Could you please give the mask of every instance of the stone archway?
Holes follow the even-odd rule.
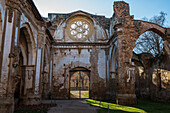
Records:
[[[116,45],[114,45],[111,50],[111,52],[109,64],[109,90],[110,94],[109,92],[109,98],[113,99],[114,98],[116,97],[117,91],[117,82],[118,78],[117,73],[117,49]]]
[[[139,32],[138,36],[139,36],[145,32],[148,31],[152,31],[156,33],[162,37],[164,41],[166,38],[165,39],[166,33],[166,28],[163,27],[157,24],[153,23],[140,20],[134,20],[134,23],[139,25],[135,26],[139,28],[135,28],[139,30],[138,34]]]
[[[28,65],[35,65],[36,57],[36,45],[34,37],[33,32],[29,24],[27,23],[25,23],[21,25],[20,32],[20,34],[22,30],[25,35],[28,47],[29,47],[28,50],[28,54],[29,52],[28,57],[29,57],[28,60]]]
[[[34,41],[30,38],[33,36],[29,33],[29,31],[27,27],[22,27],[20,30],[20,35],[18,41],[20,49],[21,50],[19,54],[19,58],[18,75],[20,79],[19,80],[17,86],[15,90],[15,94],[18,94],[18,96],[16,96],[16,100],[19,100],[15,102],[17,103],[15,104],[29,104],[26,102],[30,100],[26,99],[28,98],[28,91],[31,95],[31,91],[33,90],[33,85],[34,81],[33,77],[34,73],[34,64],[33,66],[34,53],[33,53],[35,48],[33,47],[36,47],[32,44],[35,43],[31,41]]]
[[[118,42],[119,42],[118,47],[118,88],[117,103],[122,104],[133,104],[137,103],[135,91],[135,78],[136,68],[133,62],[132,61],[133,54],[133,50],[135,46],[136,41],[140,35],[139,36],[140,32],[136,32],[136,29],[132,28],[124,28],[123,26],[124,31],[121,33],[119,34],[118,32],[119,37]],[[156,33],[160,33],[162,32],[155,28],[150,28],[144,31],[148,31],[150,30]],[[162,33],[163,34],[159,36],[164,36],[166,35]],[[165,37],[163,37],[164,39],[165,40],[166,40]],[[131,31],[130,33],[128,32]],[[140,31],[142,32],[142,30]],[[156,30],[157,32],[155,32]]]
[[[26,78],[26,74],[24,72],[24,68],[27,64],[28,66],[28,61],[29,57],[28,59],[29,55],[27,54],[29,54],[28,50],[29,46],[28,48],[29,45],[27,41],[27,37],[28,38],[25,34],[25,30],[24,32],[25,29],[20,29],[19,45],[19,46],[21,50],[19,54],[19,59],[18,74],[19,78],[20,78],[16,86],[14,96],[15,100],[15,104],[19,104],[24,97],[26,93],[25,90],[26,92],[26,81],[25,83]]]
[[[133,59],[135,63],[134,63],[136,67],[136,89],[135,87],[136,95],[140,98],[151,98],[155,95],[159,94],[159,92],[155,92],[158,90],[162,88],[161,82],[162,83],[161,73],[164,74],[165,78],[167,75],[163,73],[166,71],[168,72],[168,64],[165,63],[165,61],[167,62],[169,61],[168,58],[169,57],[165,51],[166,46],[169,45],[168,42],[168,37],[166,33],[166,28],[160,26],[156,24],[142,21],[138,21],[141,22],[141,23],[142,28],[140,30],[140,36],[136,37],[136,45],[138,40],[143,40],[139,43],[146,42],[148,43],[146,47],[140,47],[145,49],[142,50],[150,50],[148,51],[142,51],[138,53],[133,53]],[[144,39],[146,38],[141,39],[143,34],[145,34],[144,38],[145,37],[148,36],[149,38],[150,39]],[[164,62],[164,66],[160,65]],[[166,91],[166,88],[163,90]],[[157,89],[157,90],[154,89],[158,88]],[[167,60],[162,60],[165,59]],[[165,43],[166,41],[166,45]],[[154,48],[154,52],[153,50]]]
[[[24,79],[23,81],[24,77],[22,75],[22,70],[23,72],[22,68],[24,64],[24,58],[22,52],[20,52],[19,57],[19,65],[18,69],[19,67],[18,71],[18,75],[20,79],[19,80],[16,86],[14,94],[14,98],[15,104],[19,104],[19,102],[21,98],[22,95],[20,94],[24,94],[24,85],[21,85],[24,83]]]
[[[168,36],[166,32],[169,29],[160,26],[156,24],[148,22],[138,20],[134,20],[133,16],[130,15],[129,8],[129,4],[128,4],[125,2],[115,2],[114,5],[114,16],[112,21],[114,22],[114,31],[115,29],[114,35],[116,36],[118,44],[118,50],[117,48],[118,54],[118,94],[116,99],[117,103],[122,104],[133,104],[137,103],[137,100],[135,92],[135,77],[134,73],[135,67],[133,64],[132,59],[133,53],[133,49],[135,46],[136,41],[141,34],[149,30],[155,32],[163,38],[163,40],[168,40]]]
[[[82,67],[78,67],[76,68],[75,68],[71,70],[70,69],[69,85],[69,98],[72,99],[76,99],[89,98],[90,96],[90,70],[87,69]]]

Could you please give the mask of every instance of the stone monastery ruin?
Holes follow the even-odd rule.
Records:
[[[77,91],[78,95],[78,98],[84,98],[82,94],[84,92],[88,93],[90,99],[113,99],[119,104],[129,105],[130,104],[137,104],[137,97],[144,98],[149,98],[166,102],[170,102],[170,28],[166,28],[156,24],[140,20],[135,20],[133,15],[130,15],[129,8],[129,4],[122,1],[114,2],[114,13],[111,18],[107,18],[104,16],[95,15],[82,11],[78,11],[66,14],[49,13],[48,18],[42,17],[36,7],[32,0],[1,0],[0,3],[0,113],[13,113],[15,104],[23,104],[27,105],[40,104],[42,99],[43,100],[51,98],[54,99],[68,99],[72,98],[72,92]],[[144,53],[139,55],[133,53],[136,41],[139,37],[142,34],[147,31],[152,31],[161,36],[164,42],[163,44],[164,48],[161,56],[162,60],[160,58],[151,60],[149,54]],[[158,63],[161,60],[158,66]]]

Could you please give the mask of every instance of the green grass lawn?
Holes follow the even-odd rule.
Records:
[[[97,113],[108,113],[108,105],[109,107],[109,113],[170,113],[170,103],[155,102],[148,100],[138,100],[138,104],[137,105],[125,106],[120,105],[108,102],[101,102],[100,104],[100,101],[96,101],[91,99],[86,99],[87,103],[89,103],[91,105],[100,107],[101,109],[98,110]]]
[[[86,93],[83,94],[84,98],[89,98],[89,93],[90,92]]]

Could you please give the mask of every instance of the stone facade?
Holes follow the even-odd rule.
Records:
[[[88,72],[89,80],[89,97],[95,99],[115,99],[118,104],[137,104],[137,99],[136,95],[140,94],[142,88],[147,95],[158,98],[161,96],[166,96],[166,99],[159,99],[157,100],[169,101],[168,92],[162,90],[160,93],[157,88],[152,90],[154,93],[151,93],[150,79],[147,79],[146,82],[146,87],[140,88],[142,81],[145,82],[139,78],[139,74],[138,66],[147,66],[146,75],[150,78],[149,74],[155,69],[158,69],[157,64],[147,65],[150,64],[145,54],[142,61],[138,62],[136,61],[140,59],[133,59],[133,49],[135,46],[136,41],[141,34],[147,31],[152,31],[160,35],[164,41],[164,53],[169,59],[170,53],[170,28],[165,28],[155,24],[139,20],[135,20],[133,16],[130,15],[129,8],[129,4],[122,1],[114,2],[114,12],[113,17],[109,18],[102,16],[90,14],[82,11],[77,11],[72,13],[64,14],[50,13],[48,18],[42,18],[32,0],[1,0],[0,3],[0,112],[6,113],[14,111],[14,104],[25,104],[27,105],[40,104],[42,99],[70,99],[70,80],[73,71],[78,71],[82,69]],[[169,70],[165,64],[170,61],[167,59],[161,63],[161,67],[165,70]],[[154,79],[158,81],[155,86],[160,87],[160,80],[157,75]],[[165,89],[169,89],[169,84],[162,84]],[[157,91],[157,95],[152,95]]]
[[[55,41],[52,48],[53,53],[53,82],[52,93],[56,99],[65,99],[69,98],[69,76],[70,76],[69,72],[74,68],[79,67],[83,67],[91,71],[90,78],[90,97],[93,98],[104,98],[105,94],[105,91],[98,89],[97,89],[99,85],[105,87],[106,87],[106,63],[107,61],[106,56],[108,47],[107,46],[103,46],[108,39],[109,38],[106,29],[103,29],[102,25],[101,25],[97,22],[93,16],[81,11],[79,11],[69,14],[49,14],[49,18],[52,22],[52,26],[57,26],[54,33],[54,39]],[[68,30],[69,25],[68,25],[70,21],[84,22],[83,27],[88,27],[86,28],[91,30],[88,31],[87,38],[85,33],[85,38],[82,40],[78,39],[80,38],[75,38],[70,35]],[[84,18],[89,21],[87,21],[87,22],[81,19]],[[109,19],[105,18],[104,19],[108,21],[108,20]],[[102,18],[100,15],[98,18]],[[108,25],[106,23],[104,27]],[[101,94],[99,95],[93,95],[95,94]],[[61,19],[62,17],[62,21],[60,21]],[[74,26],[74,22],[73,23]]]

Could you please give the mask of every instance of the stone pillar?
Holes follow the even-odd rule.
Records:
[[[39,94],[39,90],[40,80],[40,76],[41,72],[40,74],[41,69],[40,71],[41,67],[41,54],[42,56],[41,51],[42,51],[41,48],[38,48],[37,51],[37,57],[36,68],[35,81],[35,92],[33,93],[38,94]]]
[[[105,49],[105,51],[106,59],[105,57],[106,61],[106,98],[109,99],[110,97],[109,87],[110,85],[109,86],[110,82],[109,84],[110,80],[110,77],[109,72],[110,72],[109,68],[110,70],[109,66],[109,62],[111,59],[112,58],[109,59],[109,48]]]
[[[18,16],[19,12],[15,9],[7,6],[6,8],[5,15],[4,26],[2,38],[2,45],[0,49],[1,49],[2,53],[2,58],[0,62],[0,112],[6,113],[10,113],[13,112],[14,108],[14,100],[13,95],[15,87],[15,83],[13,79],[15,79],[13,75],[14,69],[16,67],[14,63],[16,55],[14,52],[14,43],[16,32],[16,24],[18,20]],[[20,16],[19,17],[20,19]]]
[[[51,57],[53,56],[50,54],[50,71],[49,69],[50,73],[49,71],[50,75],[50,79],[49,77],[50,81],[49,79],[50,89],[50,93],[52,90],[52,82],[53,70],[53,62]],[[51,53],[51,50],[50,51]]]
[[[131,60],[133,52],[133,48],[129,47],[128,48],[130,42],[128,41],[127,40],[127,35],[125,35],[119,34],[118,37],[118,92],[116,100],[118,104],[122,104],[126,105],[131,104],[136,104],[137,102],[135,91],[135,66],[133,66]]]
[[[169,56],[170,58],[170,45],[169,47],[170,43],[170,28],[167,28],[166,33],[166,40],[165,40],[163,45],[166,52]]]
[[[39,101],[41,98],[41,88],[40,90],[41,86],[41,77],[43,65],[42,64],[43,53],[44,49],[42,48],[44,48],[45,34],[44,33],[46,32],[39,32],[37,39],[37,45],[38,43],[37,48],[37,58],[36,63],[35,78],[35,85],[34,94]],[[40,101],[38,102],[37,100],[38,104]]]
[[[135,91],[135,68],[132,64],[131,60],[133,53],[133,48],[134,48],[137,37],[133,20],[133,16],[130,16],[129,9],[129,4],[123,1],[117,1],[119,2],[114,2],[114,14],[115,12],[113,19],[115,24],[114,29],[116,36],[117,34],[118,50],[117,48],[118,52],[118,93],[116,99],[117,103],[120,104],[126,104],[124,105],[131,104],[136,104],[137,102]]]

